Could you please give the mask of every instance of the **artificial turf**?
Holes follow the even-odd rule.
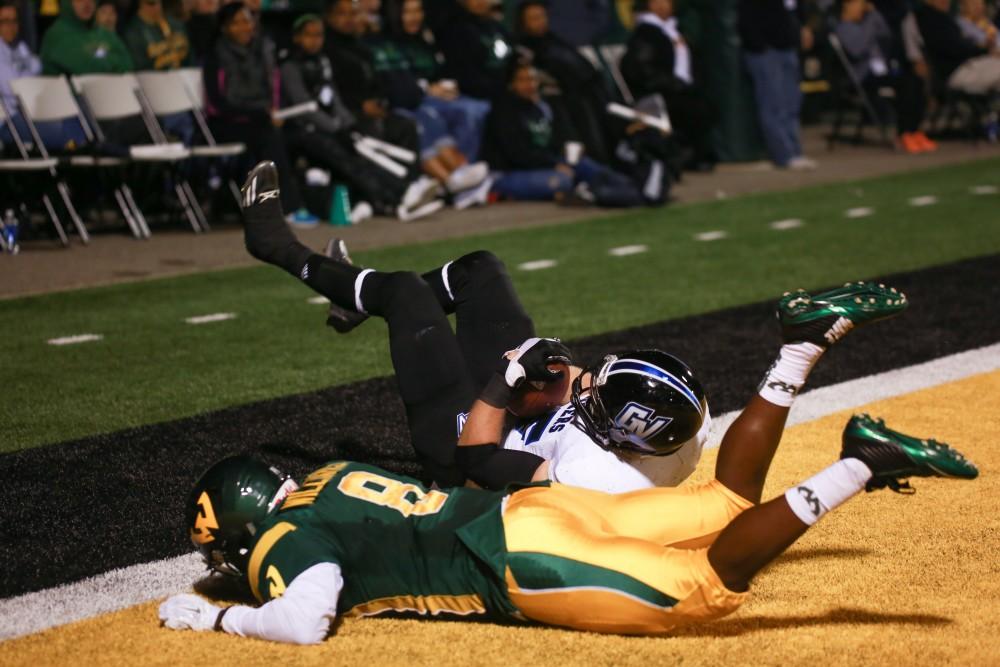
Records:
[[[817,286],[933,265],[1000,251],[1000,227],[994,218],[998,195],[971,195],[970,187],[995,182],[1000,159],[865,181],[626,214],[597,220],[360,253],[358,262],[379,268],[424,270],[479,247],[494,251],[511,267],[516,285],[541,334],[574,338],[765,299],[789,288]],[[169,420],[245,403],[391,373],[383,325],[369,322],[351,336],[337,336],[323,326],[324,307],[305,303],[312,292],[275,268],[255,267],[0,302],[0,321],[5,323],[0,452],[9,452],[53,442]],[[50,338],[85,333],[102,334],[102,341],[62,347],[46,345]],[[218,312],[237,312],[234,320],[196,326],[183,323],[186,317]],[[557,260],[555,268],[530,273],[514,269],[520,263],[540,259]],[[609,256],[609,248],[635,244],[648,245],[648,252],[624,257]],[[802,219],[802,227],[776,232],[769,223],[785,219]],[[711,242],[695,241],[696,233],[717,230],[727,232],[727,238]],[[847,218],[844,211],[860,206],[875,209],[870,217]],[[929,195],[938,198],[934,205],[913,207],[910,198]]]

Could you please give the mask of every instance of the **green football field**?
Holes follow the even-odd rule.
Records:
[[[539,333],[568,339],[774,297],[789,288],[818,287],[842,281],[907,270],[1000,251],[996,187],[1000,182],[1000,159],[873,180],[623,214],[598,220],[361,253],[354,260],[375,268],[426,270],[464,253],[486,247],[507,263]],[[312,292],[276,268],[261,266],[0,302],[0,322],[4,322],[0,453],[187,416],[211,410],[391,373],[383,325],[372,321],[346,337],[324,327],[325,307],[307,302]],[[101,340],[60,346],[47,343],[53,338],[97,334]],[[232,312],[233,318],[193,326],[186,318]],[[531,271],[518,268],[522,263],[552,259],[554,267]],[[610,249],[645,245],[645,251],[618,257]],[[856,218],[846,214],[851,209],[872,209]]]

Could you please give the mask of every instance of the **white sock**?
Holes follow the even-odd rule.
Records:
[[[759,395],[769,402],[782,407],[790,407],[806,380],[811,370],[825,349],[810,342],[797,342],[783,345],[777,357],[767,372],[758,389]]]
[[[363,305],[361,298],[363,282],[365,278],[369,273],[373,273],[374,269],[369,269],[362,270],[356,277],[354,287],[356,309],[359,313],[368,314]]]
[[[872,472],[863,462],[852,458],[846,458],[835,463],[819,473],[786,491],[785,499],[795,515],[805,524],[811,526],[824,515],[864,489],[866,484],[872,478]]]

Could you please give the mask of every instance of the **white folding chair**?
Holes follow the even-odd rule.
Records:
[[[0,159],[0,172],[10,184],[10,194],[5,198],[4,207],[21,209],[27,205],[33,191],[42,190],[42,203],[63,246],[69,246],[69,239],[49,195],[44,186],[46,181],[52,179],[60,183],[55,167],[59,161],[54,158],[46,157],[34,158],[30,156],[28,146],[10,119],[14,111],[8,108],[6,100],[0,95],[0,127],[7,122],[20,158]],[[79,219],[65,190],[60,190],[60,194],[64,196],[64,203],[75,223]],[[77,230],[84,244],[90,240],[87,231],[80,220]],[[12,253],[14,249],[4,247]]]
[[[34,123],[76,120],[81,126],[88,142],[93,143],[96,139],[94,132],[84,115],[66,79],[60,76],[50,77],[21,77],[11,81],[11,87],[18,97],[22,114],[32,129],[38,144],[37,132],[34,128]],[[144,219],[140,225],[141,215],[134,206],[127,185],[120,176],[112,188],[115,200],[132,234],[137,238],[144,238]],[[96,169],[100,175],[116,169],[123,169],[128,161],[121,157],[74,154],[63,162],[76,169]]]
[[[118,121],[138,116],[144,123],[152,143],[129,145],[129,158],[135,164],[159,164],[169,167],[172,171],[175,194],[190,225],[197,234],[208,228],[203,212],[188,183],[179,170],[180,165],[191,157],[191,151],[180,142],[167,143],[164,134],[157,121],[155,114],[144,108],[140,101],[138,80],[134,74],[92,76],[82,80],[73,76],[75,86],[80,90],[89,110],[96,122],[98,131],[100,122]]]
[[[150,107],[157,116],[186,112],[192,115],[204,144],[196,143],[190,147],[193,157],[211,159],[220,161],[241,155],[247,150],[245,144],[237,142],[219,144],[207,124],[203,112],[204,101],[201,68],[183,68],[183,69],[159,72],[139,72],[137,76],[143,93],[148,101]],[[229,178],[229,188],[238,205],[240,201],[239,188],[234,180]]]

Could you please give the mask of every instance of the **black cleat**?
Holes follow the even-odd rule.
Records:
[[[871,469],[873,476],[866,486],[867,491],[888,487],[897,492],[914,492],[911,486],[904,480],[908,477],[941,477],[963,479],[975,479],[978,475],[978,469],[961,454],[947,445],[933,440],[922,440],[887,428],[883,420],[864,415],[854,415],[846,425],[842,438],[841,459],[852,458],[862,461]]]
[[[282,267],[294,275],[298,274],[311,252],[300,244],[284,219],[280,198],[278,173],[273,161],[261,161],[250,171],[241,190],[245,245],[250,255],[262,261]]]
[[[339,333],[348,333],[369,318],[367,314],[344,308],[331,302],[326,325],[333,327]],[[338,238],[331,238],[324,249],[324,255],[337,262],[353,265],[344,241]]]

